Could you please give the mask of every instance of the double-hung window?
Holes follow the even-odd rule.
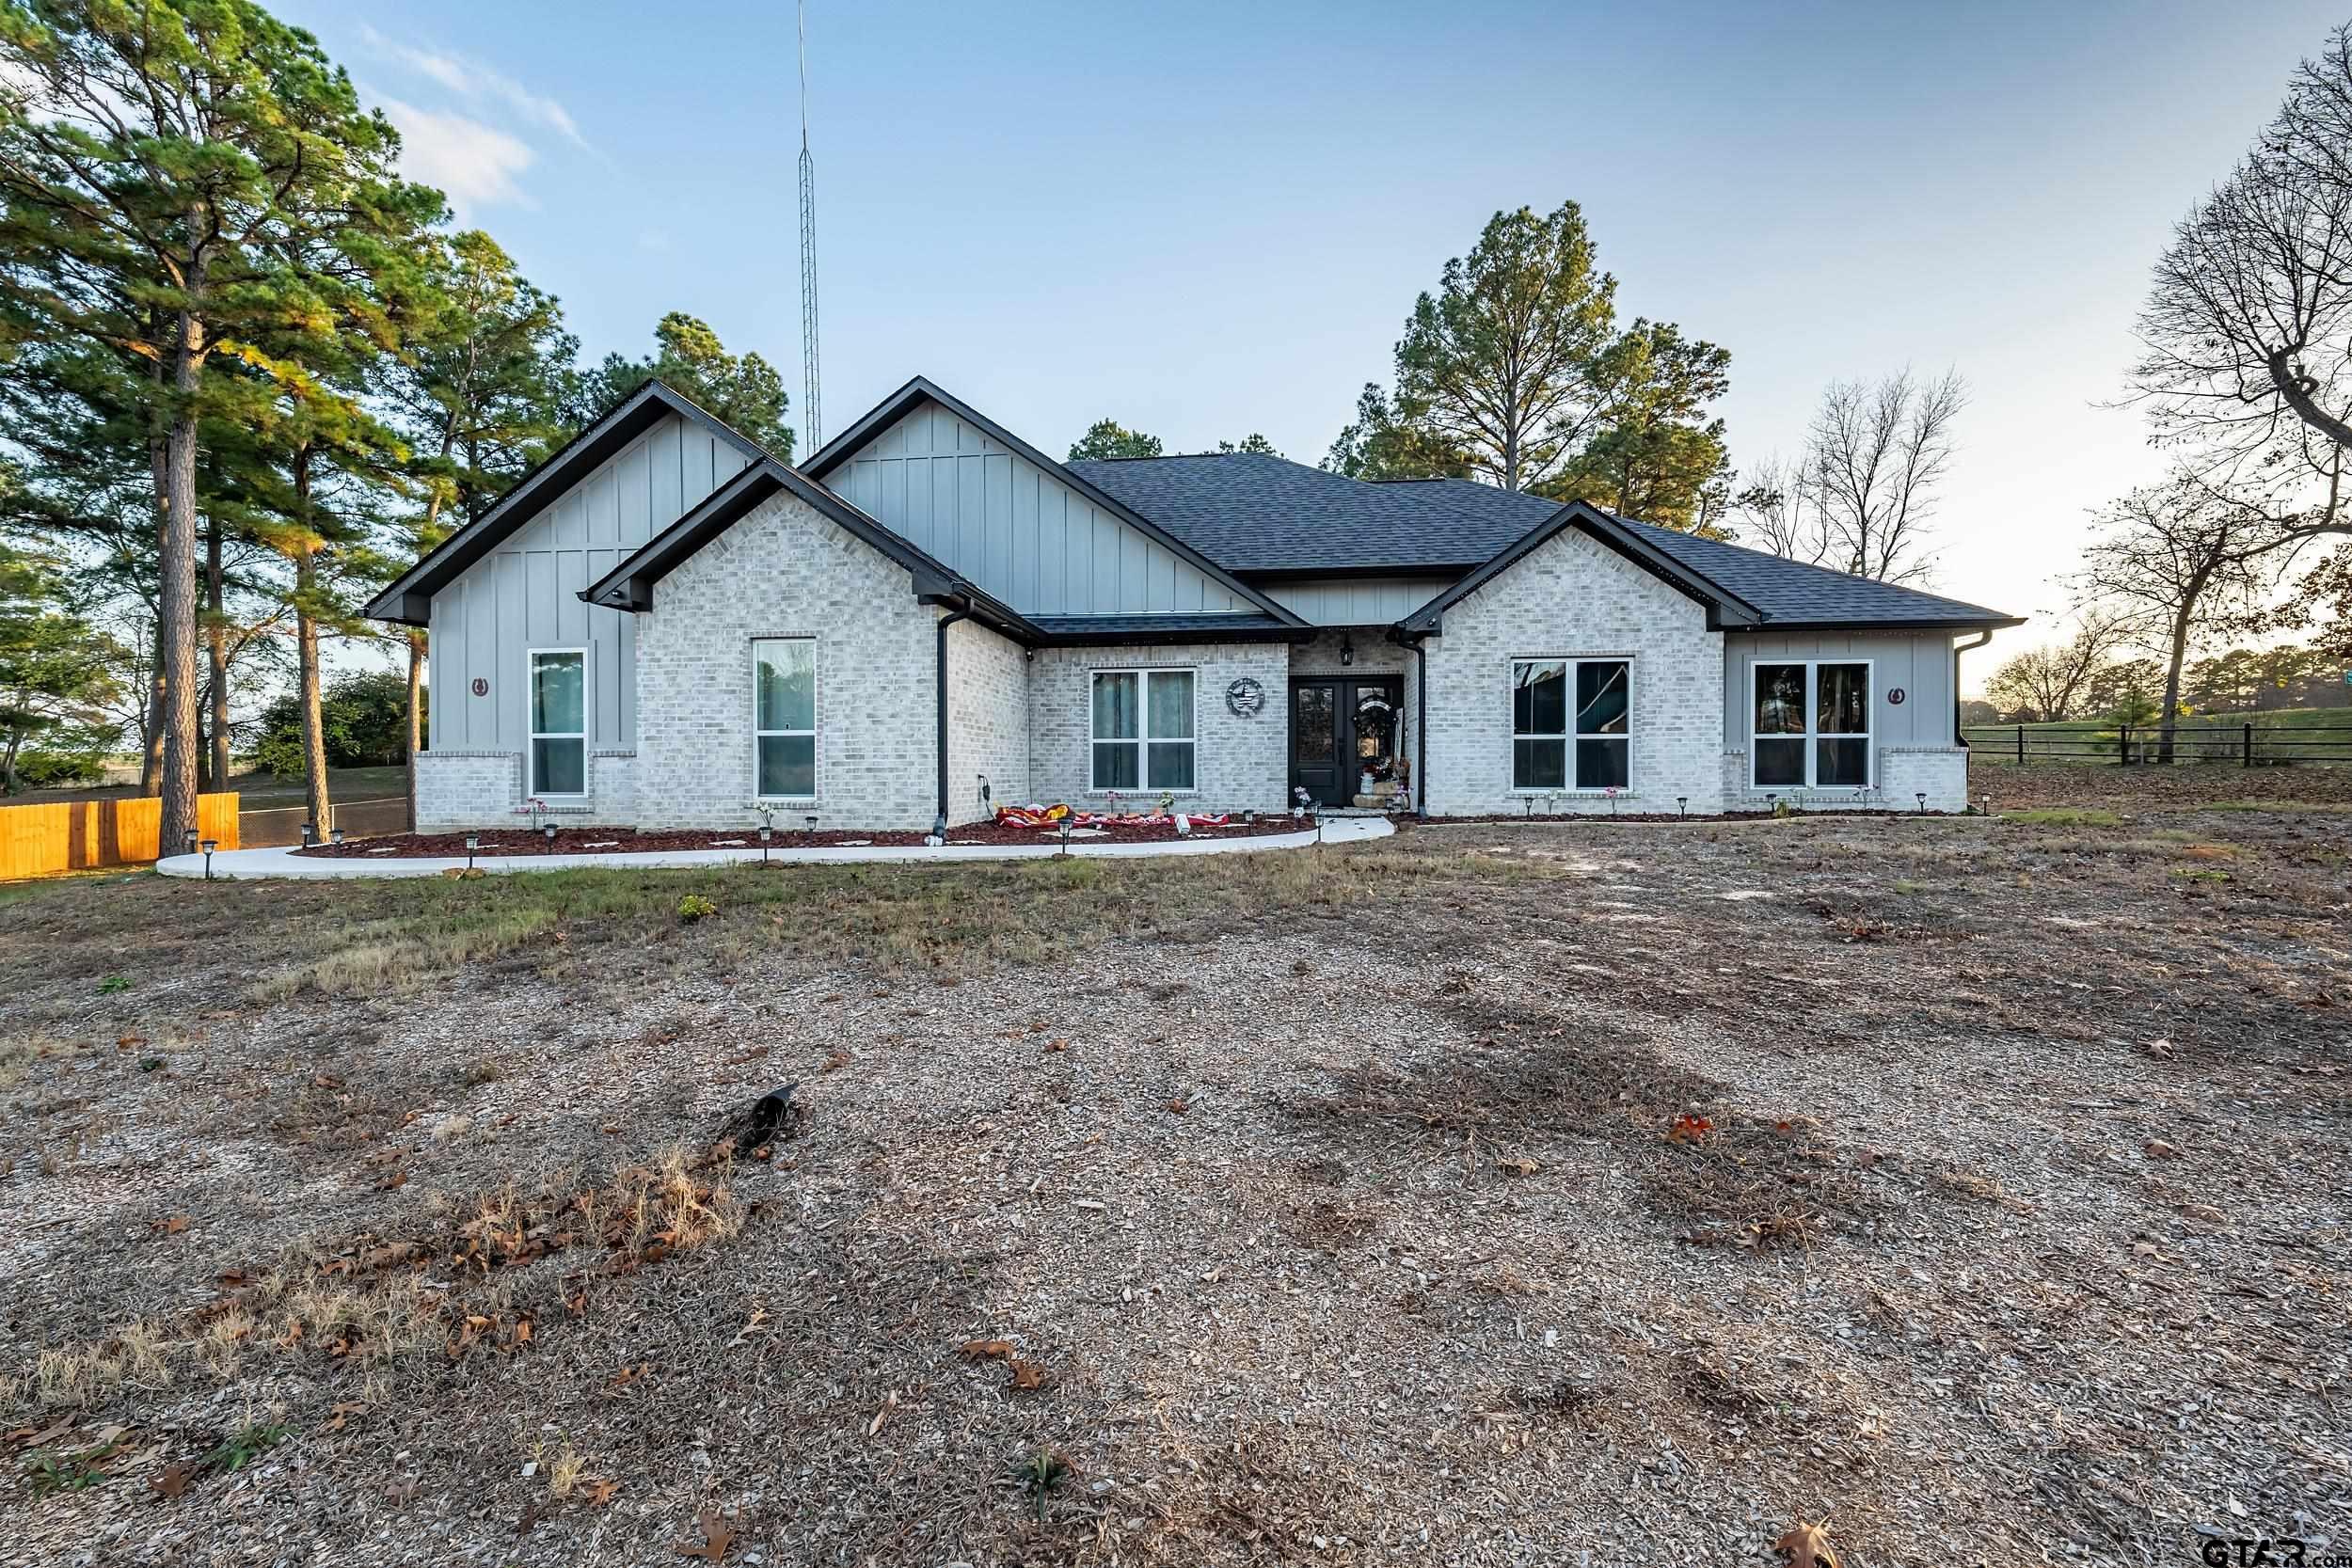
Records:
[[[586,672],[585,649],[569,649],[532,650],[529,655],[530,794],[535,798],[585,796]]]
[[[1098,671],[1092,674],[1090,789],[1097,791],[1139,789],[1180,792],[1196,789],[1197,713],[1195,672],[1188,670]]]
[[[1871,665],[1866,661],[1756,662],[1752,668],[1752,767],[1754,786],[1760,788],[1867,788],[1871,781]]]
[[[1629,784],[1629,661],[1622,659],[1536,658],[1513,662],[1513,789],[1522,791],[1624,789]]]
[[[815,641],[809,638],[756,639],[752,642],[755,694],[755,794],[762,800],[813,800],[816,796],[816,677]]]

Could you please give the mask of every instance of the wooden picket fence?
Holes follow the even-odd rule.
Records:
[[[161,801],[151,797],[0,806],[0,880],[25,879],[112,865],[151,863],[157,859]],[[217,840],[220,849],[237,848],[239,842],[239,796],[234,792],[199,795],[199,836]]]

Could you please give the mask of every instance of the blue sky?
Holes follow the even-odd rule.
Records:
[[[2344,17],[2340,4],[1794,5],[933,5],[815,0],[808,18],[827,427],[835,431],[912,373],[926,373],[1052,451],[1104,414],[1191,451],[1257,429],[1295,459],[1320,459],[1366,379],[1382,378],[1409,305],[1498,208],[1581,202],[1625,312],[1668,319],[1733,351],[1728,419],[1735,462],[1793,451],[1824,383],[1900,369],[1960,370],[1973,394],[1939,519],[1941,589],[2022,613],[2056,613],[2090,508],[2159,470],[2134,412],[2115,408],[2147,273],[2175,220],[2226,170],[2278,103],[2288,72]],[[440,184],[563,303],[588,353],[644,350],[661,312],[685,309],[800,381],[796,179],[799,119],[791,5],[543,6],[287,0],[278,9],[313,32],[405,128],[411,174]]]

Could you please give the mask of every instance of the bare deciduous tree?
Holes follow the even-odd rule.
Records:
[[[2158,443],[2194,445],[2237,495],[2259,493],[2288,529],[2302,536],[2346,530],[2342,489],[2346,454],[2352,451],[2352,27],[2337,29],[2319,56],[2301,64],[2283,106],[2247,158],[2178,228],[2160,263],[2139,325],[2147,349],[2131,376],[2135,396],[2146,405]]]
[[[1934,496],[1954,451],[1956,420],[1966,401],[1964,384],[1955,372],[1923,383],[1907,371],[1878,380],[1834,383],[1824,393],[1801,458],[1786,465],[1775,457],[1759,466],[1737,502],[1741,523],[1773,554],[1888,582],[1914,582],[1927,576],[1932,565],[1928,535]]]
[[[2264,508],[2222,494],[2192,473],[2176,473],[2168,483],[2135,490],[2105,510],[2074,583],[2085,600],[2102,603],[2126,618],[2133,642],[2166,659],[2159,758],[2169,762],[2181,697],[2182,672],[2189,645],[2205,632],[2252,627],[2261,618],[2262,601],[2282,559],[2280,524]]]
[[[2039,721],[2063,721],[2074,716],[2093,685],[2095,675],[2119,649],[2130,641],[2134,628],[2131,615],[2106,607],[2091,606],[2080,611],[2074,635],[2065,642],[2028,650],[2003,662],[1986,681],[1985,695],[2008,712],[2028,711]]]

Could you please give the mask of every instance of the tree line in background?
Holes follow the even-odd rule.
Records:
[[[2064,719],[2138,708],[2161,728],[2161,756],[2170,757],[2175,720],[2192,712],[2244,711],[2295,693],[2312,705],[2338,699],[2352,649],[2352,517],[2345,513],[2345,461],[2352,449],[2352,27],[2341,28],[2293,73],[2282,106],[2233,171],[2178,225],[2138,321],[2144,353],[2129,372],[2130,400],[2145,412],[2153,441],[2172,457],[2169,475],[2103,508],[2073,585],[2076,631],[2068,644],[2016,655],[1995,670],[1985,695],[2005,718]],[[2200,649],[2266,639],[2198,658]]]
[[[730,355],[708,325],[682,313],[661,318],[651,356],[581,365],[557,299],[530,283],[489,234],[454,230],[441,194],[398,176],[399,136],[313,40],[246,0],[154,0],[132,8],[82,0],[0,0],[0,783],[83,777],[128,734],[139,740],[144,788],[162,797],[163,843],[183,843],[199,787],[224,787],[240,751],[306,778],[310,816],[324,832],[331,819],[327,768],[415,750],[422,710],[423,633],[364,622],[359,607],[420,553],[482,513],[594,415],[657,374],[788,459],[787,399],[776,370],[755,354]],[[323,678],[324,639],[403,640],[402,732],[384,744],[382,681]]]
[[[1547,215],[1527,208],[1494,214],[1467,256],[1446,262],[1437,291],[1418,296],[1393,351],[1392,385],[1367,384],[1321,467],[1366,482],[1456,477],[1597,507],[1652,524],[1749,543],[1788,557],[1888,581],[1916,581],[1931,569],[1934,494],[1948,467],[1966,391],[1956,373],[1923,379],[1908,372],[1828,387],[1799,455],[1763,459],[1743,476],[1731,466],[1724,420],[1711,410],[1729,389],[1730,352],[1664,321],[1618,321],[1616,277],[1602,270],[1581,209],[1571,200]],[[1159,457],[1162,441],[1104,418],[1069,450],[1070,459]],[[1281,455],[1260,435],[1217,449]]]

